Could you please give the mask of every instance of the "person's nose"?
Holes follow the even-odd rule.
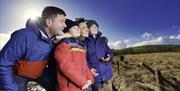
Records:
[[[86,32],[89,32],[89,30],[90,29],[86,28]]]
[[[80,29],[79,28],[75,29],[79,32],[80,32]]]

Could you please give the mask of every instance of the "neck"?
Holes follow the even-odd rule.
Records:
[[[96,35],[91,35],[95,38],[96,38]]]
[[[49,38],[50,38],[54,35],[52,35],[49,28],[46,27],[44,28]]]
[[[82,41],[84,41],[86,37],[82,36],[81,36],[78,38]]]
[[[77,36],[73,36],[71,37],[77,38]]]

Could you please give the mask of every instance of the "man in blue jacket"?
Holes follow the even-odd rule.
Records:
[[[103,86],[109,84],[107,83],[112,77],[112,63],[111,61],[113,57],[113,54],[111,50],[108,46],[106,42],[103,40],[102,39],[100,30],[99,32],[99,27],[96,21],[94,20],[88,20],[87,22],[87,26],[89,30],[89,37],[87,38],[86,39],[84,43],[86,44],[87,48],[87,57],[88,65],[90,69],[94,75],[94,78],[95,82],[93,86],[92,87],[92,91],[100,91],[100,90]],[[106,88],[106,91],[110,91],[112,90],[107,90]],[[109,85],[111,85],[110,83]],[[102,91],[104,91],[103,89]]]
[[[13,33],[12,34],[10,39],[1,51],[0,54],[0,86],[2,87],[3,91],[26,91],[26,86],[29,79],[36,79],[41,76],[43,72],[45,67],[46,67],[48,62],[49,56],[53,48],[52,42],[51,41],[53,37],[53,36],[58,35],[61,33],[66,26],[65,22],[65,18],[66,14],[63,10],[53,6],[46,6],[43,11],[41,18],[38,19],[39,22],[33,23],[29,23],[29,21],[26,25],[26,28],[23,28]]]

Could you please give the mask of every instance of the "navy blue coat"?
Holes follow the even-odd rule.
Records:
[[[89,37],[85,39],[85,41],[84,42],[87,48],[87,57],[88,65],[90,69],[93,68],[95,68],[97,72],[98,74],[99,72],[99,75],[95,77],[95,83],[99,82],[106,81],[110,80],[112,77],[112,61],[113,55],[112,50],[108,47],[107,43],[103,42],[101,39],[101,33],[98,33],[95,39],[92,35],[89,35]],[[101,58],[106,56],[107,54],[110,55],[111,59],[111,61],[107,62],[103,62],[101,59]]]

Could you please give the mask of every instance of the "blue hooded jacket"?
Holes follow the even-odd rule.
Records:
[[[110,55],[112,61],[113,55],[112,50],[108,47],[107,43],[103,42],[101,39],[101,34],[99,31],[98,34],[97,34],[95,39],[92,35],[89,35],[89,37],[85,39],[85,41],[84,42],[87,48],[87,57],[88,65],[90,69],[93,68],[95,68],[97,72],[95,73],[99,73],[99,75],[95,77],[95,83],[100,82],[104,81],[103,82],[110,80],[112,77],[112,63],[111,61],[107,62],[103,62],[101,59],[101,58],[106,56],[107,54]]]
[[[28,21],[26,24],[26,28],[21,29],[16,31],[13,33],[12,34],[10,39],[4,47],[0,52],[0,86],[6,91],[18,91],[18,87],[16,81],[15,81],[13,76],[14,76],[16,72],[16,76],[17,75],[30,78],[36,78],[42,74],[44,69],[46,66],[49,55],[53,47],[51,40],[47,35],[45,31],[40,22],[33,23],[28,20]]]

